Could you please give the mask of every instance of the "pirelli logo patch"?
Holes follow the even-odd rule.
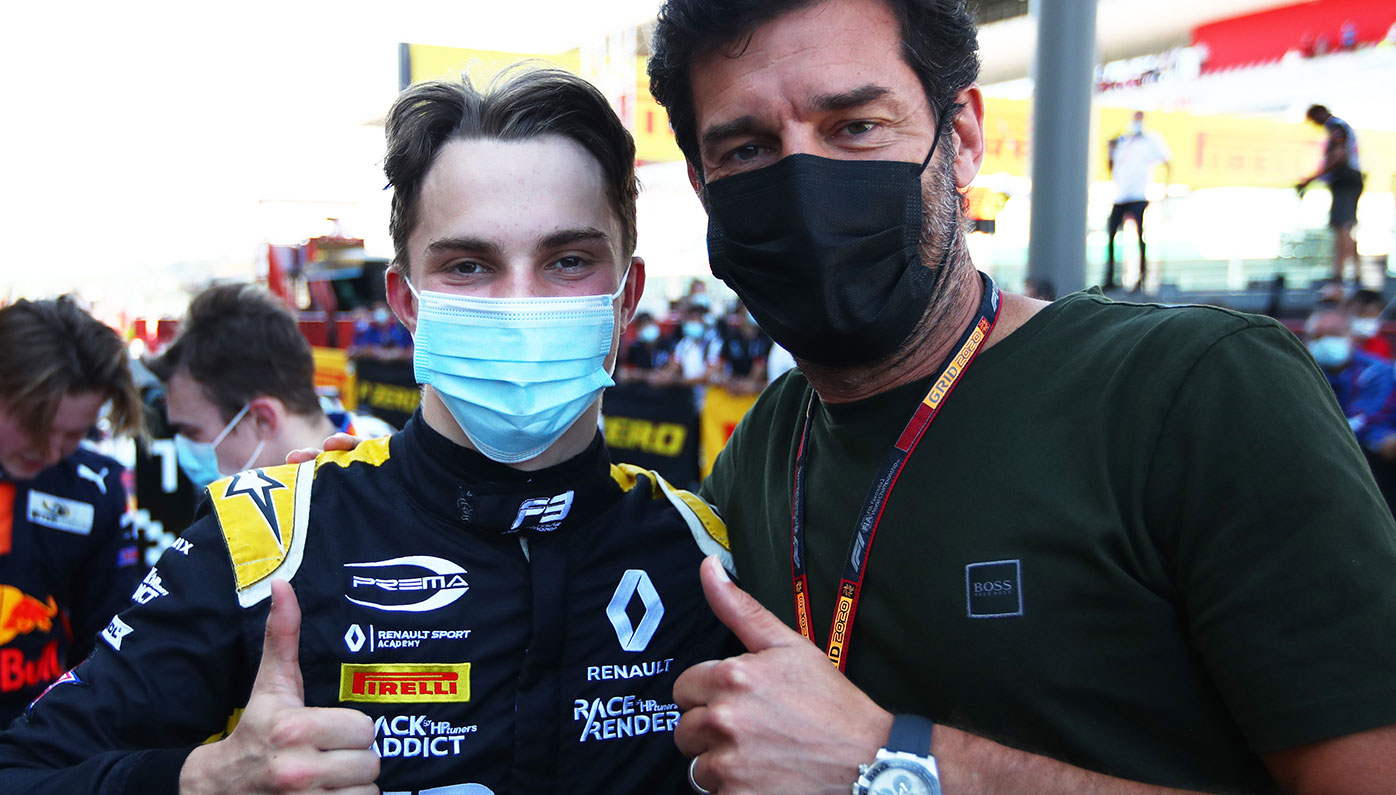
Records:
[[[469,676],[471,663],[419,664],[341,664],[340,691],[340,702],[411,703],[465,702],[470,700]]]

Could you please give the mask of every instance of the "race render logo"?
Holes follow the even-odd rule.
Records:
[[[525,529],[530,529],[536,532],[550,532],[557,529],[570,511],[574,498],[574,491],[570,490],[564,493],[551,497],[529,499],[522,502],[515,519],[510,528],[510,533]]]
[[[367,625],[367,633],[362,625],[355,623],[350,626],[343,637],[347,648],[352,653],[358,653],[365,650],[370,653],[382,649],[420,648],[423,642],[431,640],[462,640],[470,637],[471,629],[434,629],[412,630],[377,629],[371,624]]]
[[[403,612],[430,612],[452,604],[469,590],[465,569],[450,561],[436,556],[416,555],[371,562],[344,564],[346,569],[352,570],[346,597],[352,603],[379,610]]]
[[[410,703],[468,702],[470,698],[470,671],[471,663],[364,664],[342,663],[339,696],[341,702]]]
[[[578,742],[606,741],[657,733],[673,733],[681,714],[674,703],[661,703],[653,699],[641,699],[633,694],[608,698],[584,699],[574,699],[573,724],[582,723]]]
[[[478,731],[478,724],[458,725],[445,721],[433,721],[422,715],[399,715],[395,716],[381,716],[375,719],[375,735],[374,750],[382,759],[401,758],[428,758],[459,755],[462,751],[462,743]]]

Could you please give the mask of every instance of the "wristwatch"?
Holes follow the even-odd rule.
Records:
[[[936,762],[930,752],[933,723],[926,718],[912,715],[896,715],[885,747],[878,750],[873,763],[859,766],[859,777],[852,787],[852,795],[942,795]]]

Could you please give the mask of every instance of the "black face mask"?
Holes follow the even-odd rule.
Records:
[[[921,174],[934,152],[922,164],[887,161],[833,160],[806,154],[793,154],[768,167],[714,181],[704,188],[709,217],[708,244],[712,272],[734,290],[762,328],[793,355],[816,364],[833,367],[875,363],[892,353],[906,340],[928,307],[936,284],[936,272],[922,265],[919,251],[922,225]]]

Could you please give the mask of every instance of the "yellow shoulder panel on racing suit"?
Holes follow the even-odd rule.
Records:
[[[651,483],[651,498],[657,498],[662,494],[675,508],[687,524],[696,543],[705,554],[718,555],[724,566],[730,573],[735,574],[727,530],[723,521],[714,509],[693,493],[675,488],[655,471],[624,463],[612,463],[611,476],[624,491],[631,491],[638,486],[640,476],[645,476]]]
[[[315,461],[295,465],[283,465],[246,471],[215,482],[208,487],[208,492],[230,555],[240,604],[249,607],[269,597],[271,578],[290,580],[299,566],[304,547]]]

